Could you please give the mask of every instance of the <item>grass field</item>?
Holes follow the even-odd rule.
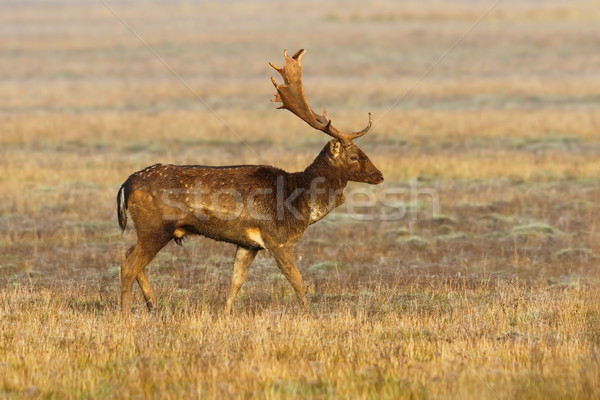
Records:
[[[444,56],[491,6],[492,2],[356,2],[273,2],[5,1],[0,2],[0,398],[206,398],[569,399],[600,398],[600,8],[597,1],[502,1]],[[303,81],[314,109],[324,106],[341,129],[360,129],[371,111],[376,125],[359,143],[387,178],[381,190],[414,186],[437,193],[440,209],[436,219],[430,197],[402,198],[408,217],[393,221],[352,219],[344,206],[309,230],[297,250],[315,316],[302,316],[291,288],[268,255],[258,255],[231,317],[222,315],[231,275],[234,247],[202,238],[189,239],[182,248],[170,243],[147,269],[161,304],[157,315],[146,314],[139,290],[135,289],[135,317],[124,322],[119,315],[119,270],[126,250],[136,239],[132,229],[121,235],[115,215],[117,189],[129,174],[153,163],[214,164],[264,163],[299,171],[313,160],[327,140],[288,112],[275,110],[268,60],[281,64],[283,48],[307,48]]]

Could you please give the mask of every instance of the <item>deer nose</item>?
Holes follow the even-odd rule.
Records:
[[[373,178],[375,184],[379,184],[383,182],[384,180],[383,174],[379,171],[376,172],[372,174]]]

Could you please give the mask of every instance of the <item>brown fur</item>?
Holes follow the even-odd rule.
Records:
[[[324,148],[315,160],[303,172],[289,173],[275,167],[256,165],[221,167],[197,166],[153,165],[131,175],[122,185],[117,196],[118,217],[121,228],[126,229],[128,210],[134,224],[138,239],[136,245],[130,249],[121,270],[122,290],[122,308],[124,315],[130,312],[132,283],[137,279],[150,310],[156,306],[155,296],[143,269],[171,239],[180,243],[186,235],[199,235],[238,245],[231,293],[227,302],[227,311],[231,310],[235,296],[245,279],[249,266],[259,250],[267,249],[274,257],[280,269],[293,286],[304,309],[308,309],[305,285],[295,263],[294,247],[312,222],[311,213],[319,208],[318,220],[343,202],[343,191],[348,181],[379,183],[383,180],[382,174],[355,144],[345,145],[333,139]],[[240,198],[224,195],[218,205],[220,209],[212,209],[212,203],[197,195],[198,189],[205,190],[209,201],[218,190],[236,190]],[[298,214],[285,207],[278,208],[276,195],[279,186],[285,200],[298,189],[301,193],[290,202]],[[246,205],[250,196],[257,215],[253,215],[245,208],[234,218],[221,218],[239,208],[239,199]],[[317,187],[324,193],[311,197],[311,183],[319,179]],[[263,189],[271,193],[257,193],[255,189]]]
[[[230,313],[236,295],[246,278],[248,269],[259,250],[267,249],[274,257],[279,268],[292,285],[304,310],[309,311],[305,285],[296,265],[294,248],[310,224],[318,221],[344,201],[343,191],[349,181],[377,184],[383,182],[383,175],[352,141],[366,134],[373,123],[370,115],[367,127],[356,133],[343,133],[334,128],[325,113],[319,116],[309,107],[302,85],[302,61],[305,51],[301,49],[291,57],[284,51],[285,66],[281,68],[273,66],[283,77],[285,83],[280,85],[272,78],[277,91],[274,101],[283,103],[282,107],[289,110],[313,127],[333,137],[313,162],[303,172],[289,173],[272,166],[250,165],[217,167],[203,166],[180,166],[156,164],[131,175],[121,187],[117,196],[117,213],[121,229],[126,229],[128,208],[135,225],[138,241],[130,250],[121,270],[121,301],[123,314],[130,314],[132,282],[137,279],[150,311],[156,303],[153,291],[143,269],[172,238],[180,245],[186,234],[196,234],[237,245],[237,250],[231,292],[225,309]]]

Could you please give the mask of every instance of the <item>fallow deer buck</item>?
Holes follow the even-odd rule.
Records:
[[[285,65],[282,69],[271,64],[283,77],[284,83],[279,84],[272,78],[277,93],[272,101],[277,102],[313,127],[333,137],[309,166],[302,172],[289,173],[272,166],[260,165],[210,166],[188,165],[183,166],[155,164],[131,175],[121,186],[117,196],[118,222],[123,231],[127,226],[127,209],[134,223],[137,236],[137,244],[130,248],[121,269],[121,303],[123,315],[128,316],[131,310],[133,281],[137,280],[149,310],[155,308],[156,298],[143,269],[171,239],[180,244],[185,235],[199,235],[237,245],[231,288],[225,310],[230,313],[237,293],[245,281],[248,270],[258,251],[267,249],[272,255],[278,267],[293,287],[304,310],[309,311],[305,284],[296,265],[294,247],[310,225],[320,220],[344,201],[344,189],[349,181],[377,184],[383,182],[383,176],[363,151],[352,142],[367,133],[372,125],[371,114],[367,126],[359,132],[345,133],[338,131],[327,117],[326,110],[321,116],[311,109],[305,96],[302,81],[302,61],[305,51],[301,49],[291,57],[284,51]]]

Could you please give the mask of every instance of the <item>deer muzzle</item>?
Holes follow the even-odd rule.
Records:
[[[371,174],[370,175],[367,181],[367,183],[372,184],[381,184],[384,180],[383,174],[379,171],[376,171]]]

